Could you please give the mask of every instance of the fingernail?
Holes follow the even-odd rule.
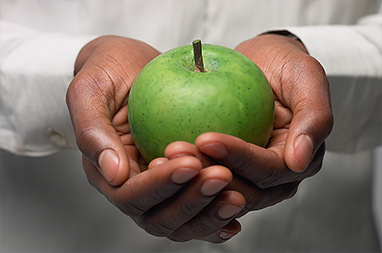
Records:
[[[231,238],[237,234],[238,233],[232,233],[224,231],[222,231],[219,233],[219,237],[224,240],[227,240]]]
[[[212,143],[203,146],[199,148],[202,152],[214,158],[221,158],[226,156],[228,152],[225,146],[220,143]]]
[[[177,184],[181,184],[185,183],[191,179],[198,174],[198,171],[193,169],[187,168],[179,168],[172,173],[171,178],[173,182]]]
[[[310,136],[309,136],[305,134],[302,134],[296,138],[295,141],[295,146],[294,144],[296,158],[301,168],[301,171],[303,171],[307,168],[311,161],[313,154],[314,148],[314,144]]]
[[[222,190],[222,189],[228,185],[228,182],[226,181],[215,179],[209,179],[204,182],[201,187],[201,192],[206,196],[211,196],[216,194]]]
[[[235,215],[239,213],[242,209],[243,208],[238,206],[227,204],[223,204],[225,205],[220,206],[217,212],[218,216],[223,220],[231,218]]]
[[[116,152],[110,149],[105,149],[105,150],[101,152],[99,156],[98,161],[101,171],[101,172],[105,178],[108,182],[112,182],[115,178],[118,170],[119,160],[119,158]]]

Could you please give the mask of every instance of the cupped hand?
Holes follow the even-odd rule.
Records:
[[[87,44],[78,55],[75,68],[75,77],[67,90],[67,102],[75,132],[77,143],[83,155],[83,165],[89,182],[104,195],[112,203],[124,213],[129,216],[141,227],[152,235],[166,237],[175,241],[185,241],[193,239],[201,239],[213,242],[223,242],[240,231],[240,224],[232,218],[245,207],[245,199],[240,193],[233,191],[218,193],[232,181],[232,174],[226,167],[214,165],[202,170],[202,165],[199,159],[191,156],[185,156],[170,160],[158,159],[148,165],[140,155],[132,139],[129,128],[127,112],[128,93],[136,76],[145,65],[160,53],[150,46],[140,41],[116,36],[105,36],[96,39]]]
[[[238,45],[235,49],[245,55],[258,65],[263,71],[269,81],[274,93],[275,101],[275,123],[272,138],[269,143],[268,149],[274,150],[278,157],[285,161],[288,168],[295,172],[301,172],[308,168],[316,152],[324,142],[331,131],[333,123],[329,90],[329,86],[324,69],[317,60],[310,56],[304,45],[298,40],[285,36],[274,34],[265,34],[246,41]],[[279,146],[278,152],[274,149]]]
[[[184,155],[197,157],[207,167],[216,164],[222,165],[230,169],[235,176],[225,190],[238,191],[246,198],[246,207],[238,216],[242,215],[249,211],[258,210],[273,205],[293,196],[296,192],[299,184],[306,178],[315,175],[321,168],[325,150],[325,138],[329,135],[333,124],[328,83],[323,68],[315,59],[310,56],[302,43],[294,39],[279,35],[269,34],[260,36],[244,42],[237,46],[236,50],[242,53],[251,59],[262,69],[269,81],[274,93],[275,101],[275,122],[271,138],[266,148],[259,147],[232,136],[216,133],[206,133],[199,136],[196,140],[195,145],[183,142],[176,142],[169,145],[165,154],[168,159],[178,158]]]
[[[85,163],[97,168],[111,185],[119,185],[126,181],[129,177],[137,174],[146,169],[147,165],[140,156],[135,146],[130,133],[127,117],[127,106],[128,94],[135,78],[143,67],[156,56],[160,54],[156,49],[140,41],[116,36],[102,36],[86,44],[78,55],[75,66],[75,76],[67,90],[67,103],[75,133],[77,144],[86,159],[92,163]]]

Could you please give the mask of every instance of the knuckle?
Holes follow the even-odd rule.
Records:
[[[264,189],[275,186],[280,184],[284,181],[286,180],[286,173],[284,169],[276,168],[275,169],[271,169],[272,173],[269,174],[264,177],[256,183],[256,186],[260,188],[260,189]]]
[[[187,203],[183,205],[179,208],[177,212],[178,212],[177,216],[183,218],[195,215],[196,213],[200,211],[200,206],[198,203],[192,202],[187,202]]]
[[[154,236],[161,237],[168,237],[173,231],[169,226],[169,224],[161,220],[154,219],[148,215],[145,214],[138,217],[137,222],[138,225],[148,233]]]
[[[272,206],[285,200],[288,199],[292,198],[297,192],[298,188],[298,186],[301,181],[295,181],[297,182],[287,183],[283,184],[273,188],[265,189],[260,197],[253,199],[250,201],[248,201],[247,208],[251,210],[251,211],[263,209]],[[269,192],[267,191],[270,190]]]
[[[136,205],[135,205],[131,202],[125,200],[117,199],[112,199],[108,198],[108,200],[112,203],[120,210],[125,214],[132,217],[139,217],[139,215],[140,215],[145,212],[145,211],[140,208]]]
[[[207,235],[209,235],[217,223],[213,221],[214,219],[204,219],[200,222],[187,222],[188,220],[200,211],[200,206],[196,203],[188,203],[178,208],[175,212],[171,217],[171,220],[163,216],[157,216],[154,218],[146,214],[139,217],[138,222],[139,226],[143,228],[147,232],[155,236],[166,237],[170,240],[176,242],[185,242],[194,239],[199,239]]]
[[[243,213],[247,213],[247,212],[259,210],[264,208],[265,204],[267,201],[266,195],[262,193],[260,191],[255,195],[252,194],[246,195],[246,205],[242,212]]]
[[[200,237],[198,238],[204,237],[209,234],[211,233],[211,231],[215,232],[217,226],[220,228],[218,225],[221,225],[221,220],[217,218],[215,219],[206,219],[202,220],[202,222],[195,223],[192,229],[195,231],[197,231],[197,233]],[[226,223],[225,221],[224,223]]]

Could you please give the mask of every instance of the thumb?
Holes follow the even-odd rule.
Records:
[[[69,86],[67,93],[67,103],[75,133],[77,145],[83,154],[99,171],[108,182],[110,184],[116,186],[120,185],[128,179],[130,172],[129,160],[125,149],[120,137],[117,132],[112,123],[112,117],[109,108],[105,105],[96,101],[95,96],[84,96],[85,91],[83,89],[79,91],[77,87],[81,87],[81,85],[73,85]],[[82,94],[80,98],[77,94]]]
[[[125,151],[122,144],[118,139],[113,140],[114,138],[109,134],[105,136],[99,136],[100,139],[103,140],[101,145],[94,144],[95,149],[88,152],[83,150],[83,153],[88,157],[89,157],[86,153],[90,154],[90,157],[94,154],[96,155],[92,161],[94,165],[95,165],[106,180],[112,185],[117,186],[122,184],[128,179],[130,171],[129,168],[129,161]],[[116,137],[119,138],[118,134]],[[93,136],[88,136],[91,138]]]
[[[318,111],[316,110],[309,112],[307,110],[302,110],[295,114],[291,123],[286,143],[285,154],[285,161],[289,169],[295,172],[302,172],[309,166],[316,152],[320,147],[332,129],[333,121],[331,110]]]
[[[293,65],[289,73],[289,82],[284,80],[286,87],[282,90],[291,91],[278,96],[286,98],[284,102],[291,110],[293,114],[289,127],[284,156],[287,165],[293,172],[302,172],[308,167],[317,151],[331,132],[333,125],[333,118],[331,106],[329,85],[325,71],[319,62],[312,57],[304,55],[297,54],[299,64]]]

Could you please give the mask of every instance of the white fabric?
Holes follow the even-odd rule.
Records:
[[[195,38],[202,38],[204,42],[233,47],[242,41],[272,27],[283,25],[301,37],[310,52],[323,63],[332,84],[333,100],[333,107],[336,112],[336,125],[332,136],[328,141],[329,150],[353,152],[373,147],[381,143],[380,138],[381,117],[370,113],[370,108],[375,108],[380,99],[380,82],[382,65],[381,46],[381,15],[367,21],[361,25],[344,27],[345,24],[356,24],[360,17],[376,13],[381,1],[373,0],[300,1],[302,0],[210,1],[129,1],[113,0],[109,1],[97,0],[38,0],[1,0],[0,17],[8,22],[1,22],[1,78],[2,82],[0,98],[1,114],[0,148],[22,155],[42,155],[55,152],[65,147],[73,147],[75,142],[63,101],[65,89],[72,76],[74,60],[81,47],[95,35],[106,34],[124,35],[145,41],[162,51],[181,45],[187,44]],[[357,91],[361,87],[366,90],[365,100],[359,100]],[[353,128],[348,128],[350,121],[359,123]],[[45,104],[37,96],[47,98]],[[302,27],[289,27],[298,25],[311,25]],[[362,102],[362,106],[358,106],[357,101]],[[350,105],[355,110],[347,110]],[[326,26],[333,23],[337,26]],[[368,131],[364,131],[366,124]]]
[[[311,54],[322,63],[328,75],[331,87],[335,126],[327,142],[329,150],[345,152],[365,151],[353,156],[329,153],[321,173],[305,182],[293,199],[243,218],[244,231],[236,238],[220,247],[198,242],[178,244],[147,235],[105,201],[101,201],[98,193],[90,190],[83,175],[78,175],[82,165],[77,151],[63,152],[44,158],[15,157],[1,153],[1,215],[0,252],[38,251],[44,252],[109,251],[150,252],[160,249],[166,252],[193,252],[296,251],[378,251],[376,236],[371,217],[371,155],[369,150],[381,144],[382,136],[381,96],[382,42],[381,15],[371,16],[380,10],[381,0],[181,0],[0,0],[0,69],[0,149],[20,155],[41,156],[76,146],[65,102],[66,89],[72,77],[75,58],[82,46],[98,35],[111,34],[126,36],[142,40],[162,51],[181,45],[188,44],[195,38],[201,38],[203,42],[224,45],[232,48],[242,41],[270,29],[287,29],[301,38]],[[310,232],[307,223],[314,227]],[[94,227],[98,228],[97,232],[91,232]],[[63,203],[56,198],[65,199]],[[347,188],[351,197],[347,197]]]
[[[341,152],[354,152],[372,148],[381,144],[382,136],[381,132],[382,122],[381,100],[382,78],[382,15],[374,15],[360,21],[357,25],[351,26],[322,26],[306,28],[302,27],[288,29],[303,41],[311,55],[317,58],[325,68],[331,88],[332,103],[335,119],[335,125],[332,133],[327,142],[329,150]]]
[[[1,64],[0,123],[0,148],[21,155],[46,155],[65,147],[75,147],[74,136],[69,119],[67,110],[64,103],[67,86],[73,75],[73,65],[79,51],[92,37],[78,35],[74,36],[52,33],[42,33],[5,21],[1,21]]]

